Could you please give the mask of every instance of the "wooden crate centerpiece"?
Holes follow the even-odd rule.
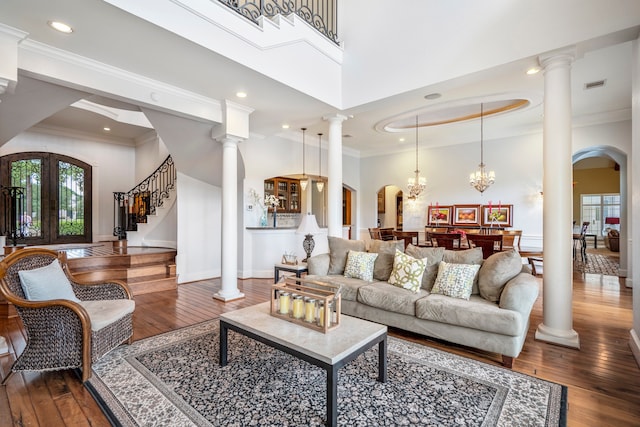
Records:
[[[340,325],[341,300],[340,286],[302,278],[288,277],[282,282],[272,285],[270,305],[270,315],[325,333],[336,328]]]

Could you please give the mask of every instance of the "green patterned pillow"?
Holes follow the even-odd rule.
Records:
[[[435,294],[440,294],[456,298],[469,300],[472,290],[474,279],[481,265],[461,264],[448,263],[443,260],[439,265],[437,277],[431,292]]]
[[[415,292],[419,292],[422,282],[422,277],[424,273],[426,265],[424,261],[419,259],[414,258],[396,249],[394,260],[393,269],[389,278],[388,283]]]
[[[346,264],[344,272],[344,276],[348,278],[355,278],[368,281],[372,281],[373,279],[374,263],[379,254],[375,253],[371,253],[349,250]]]

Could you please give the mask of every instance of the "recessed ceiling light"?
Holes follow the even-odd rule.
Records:
[[[431,93],[424,96],[424,98],[428,100],[434,100],[440,98],[442,95],[439,93]]]
[[[400,137],[399,142],[405,142],[405,138],[401,138]]]
[[[107,132],[111,131],[111,128],[107,127],[103,127],[103,130]]]
[[[532,75],[536,74],[541,70],[540,67],[531,67],[533,68],[529,68],[526,72],[527,75]]]
[[[64,23],[59,21],[47,21],[48,25],[54,29],[60,32],[68,34],[73,32],[73,28],[67,24]]]
[[[245,92],[240,91],[236,93],[236,96],[239,98],[245,98],[247,97],[247,93]]]
[[[282,129],[288,129],[291,127],[287,124],[283,124],[282,127]]]

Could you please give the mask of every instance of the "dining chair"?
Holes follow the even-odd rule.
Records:
[[[382,240],[382,238],[380,228],[376,228],[368,228],[369,234],[370,234],[370,238],[376,240]]]
[[[437,247],[443,247],[450,250],[457,250],[461,249],[461,234],[457,233],[429,233],[429,238],[436,241]]]
[[[522,234],[522,230],[504,230],[500,232],[503,236],[503,250],[508,249],[516,249],[519,251],[521,250],[520,245],[521,238]]]
[[[404,244],[405,250],[409,244],[413,244],[417,246],[419,244],[418,239],[418,231],[397,231],[393,230],[393,235],[396,240],[404,240]]]
[[[502,251],[503,247],[503,235],[499,234],[471,234],[467,236],[467,237],[471,246],[476,247],[482,248],[483,255],[483,259],[487,258],[496,252]]]
[[[579,234],[575,233],[573,235],[573,256],[576,260],[577,251],[580,250],[581,259],[583,262],[587,262],[586,245],[586,233],[590,224],[589,220],[582,223],[582,225]]]

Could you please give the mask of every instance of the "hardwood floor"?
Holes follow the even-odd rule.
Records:
[[[640,426],[640,370],[631,354],[628,343],[632,319],[632,293],[618,277],[576,273],[574,279],[574,329],[580,334],[581,350],[565,348],[535,341],[534,334],[537,325],[542,322],[542,301],[540,296],[533,310],[528,337],[520,357],[515,360],[514,370],[568,386],[568,426]],[[14,374],[6,387],[0,387],[0,426],[108,426],[109,422],[72,371]],[[239,280],[239,285],[246,298],[226,304],[211,298],[220,286],[219,280],[210,280],[181,285],[175,290],[140,295],[136,296],[136,309],[134,317],[134,339],[137,340],[214,318],[222,313],[268,300],[270,279]],[[493,364],[500,365],[499,355],[439,342],[402,331],[392,330],[393,335]],[[3,375],[7,372],[13,360],[13,354],[20,353],[25,344],[25,338],[18,319],[0,320],[0,335],[7,337],[11,355],[0,357]]]

